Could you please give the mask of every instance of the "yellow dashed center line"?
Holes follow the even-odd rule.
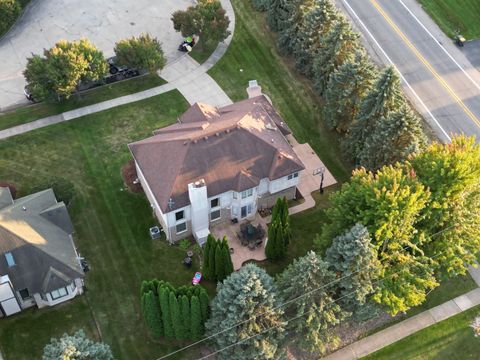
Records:
[[[372,4],[389,24],[397,34],[401,37],[404,42],[411,50],[416,56],[427,68],[432,74],[440,83],[447,91],[463,110],[472,121],[480,128],[480,121],[464,103],[451,87],[447,83],[417,49],[383,9],[376,0],[369,0]]]

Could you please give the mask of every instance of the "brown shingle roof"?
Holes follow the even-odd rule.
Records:
[[[179,120],[183,122],[155,131],[154,136],[128,145],[130,150],[164,213],[189,205],[188,184],[203,178],[207,184],[208,196],[214,196],[230,190],[240,191],[257,186],[262,178],[277,179],[305,168],[283,135],[289,133],[289,129],[264,96],[260,96],[217,109],[201,104],[194,104]],[[168,205],[170,198],[175,202],[171,210]]]

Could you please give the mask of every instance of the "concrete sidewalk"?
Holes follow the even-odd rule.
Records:
[[[445,303],[412,317],[381,331],[349,345],[344,348],[329,355],[323,359],[330,360],[352,360],[361,358],[381,349],[421,330],[451,317],[480,304],[480,287]]]

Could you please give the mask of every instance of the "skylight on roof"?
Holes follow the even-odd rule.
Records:
[[[10,252],[6,253],[5,252],[5,256],[8,266],[11,267],[15,265],[15,262],[13,256]]]

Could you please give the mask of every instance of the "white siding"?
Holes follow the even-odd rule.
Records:
[[[287,176],[271,181],[269,185],[269,192],[272,194],[276,193],[291,187],[296,186],[298,185],[299,181],[299,176],[290,180],[288,180],[288,176]]]

